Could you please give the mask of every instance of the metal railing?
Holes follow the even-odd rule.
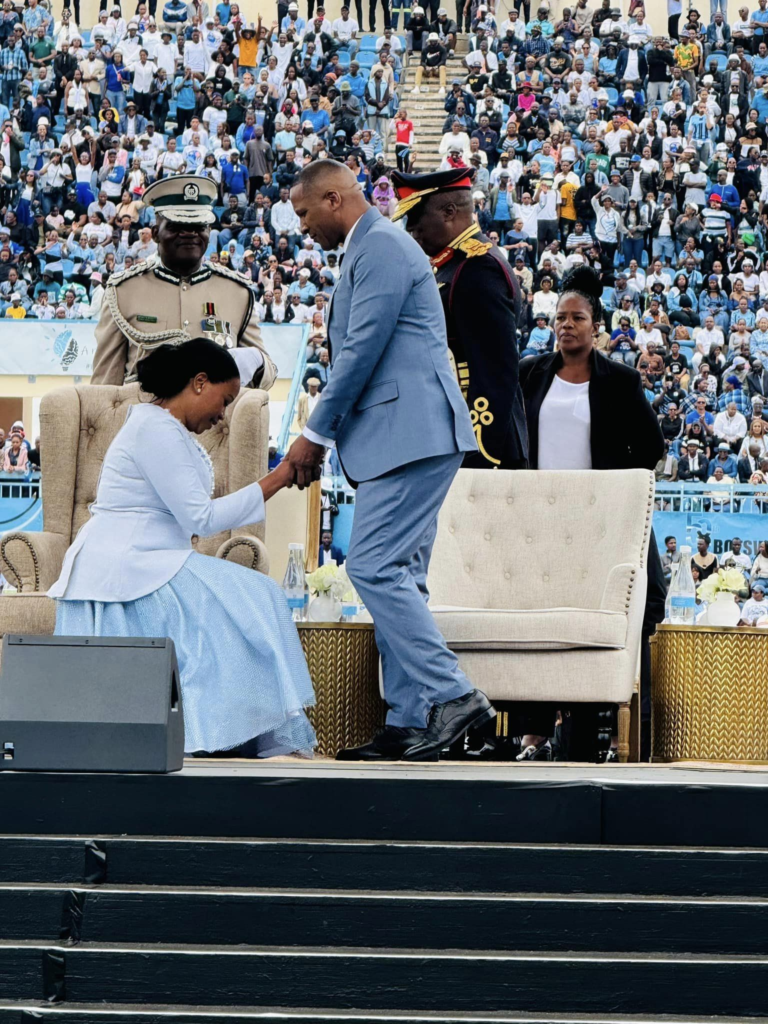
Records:
[[[724,483],[695,483],[687,482],[656,482],[656,508],[666,511],[677,512],[699,511],[703,509],[712,511],[745,512],[759,513],[768,512],[768,485],[753,485],[734,482]]]

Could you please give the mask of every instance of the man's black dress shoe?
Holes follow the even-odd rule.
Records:
[[[482,691],[475,689],[462,697],[440,704],[436,704],[431,708],[428,719],[426,733],[421,741],[410,745],[403,755],[403,760],[410,761],[433,760],[445,746],[449,746],[472,729],[483,725],[495,718],[496,712],[486,695]]]
[[[400,760],[405,752],[409,747],[422,741],[426,735],[426,729],[385,726],[374,737],[370,742],[359,747],[343,749],[337,753],[336,759],[343,761],[373,761]]]

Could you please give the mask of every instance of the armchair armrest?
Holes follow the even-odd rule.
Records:
[[[230,538],[221,545],[216,553],[216,557],[225,559],[266,574],[269,572],[269,555],[265,544],[257,537],[250,535],[238,535]]]
[[[5,535],[0,542],[0,568],[7,579],[22,593],[45,593],[59,577],[64,557],[69,545],[64,535],[49,532],[29,533],[18,532]]]
[[[643,570],[637,565],[632,563],[622,563],[613,567],[608,574],[601,599],[600,610],[619,612],[628,614],[633,591]]]

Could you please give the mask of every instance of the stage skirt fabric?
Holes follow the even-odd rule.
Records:
[[[280,586],[264,574],[220,559],[192,553],[180,571],[166,584],[147,596],[127,603],[58,600],[57,605],[56,635],[78,636],[170,637],[175,643],[180,672],[185,726],[185,749],[187,753],[223,751],[248,743],[248,755],[264,757],[296,752],[310,757],[317,740],[303,709],[314,704],[314,694],[298,634]]]

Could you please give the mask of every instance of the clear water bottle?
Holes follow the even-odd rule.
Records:
[[[691,557],[691,549],[688,545],[680,548],[680,561],[678,570],[670,584],[669,598],[670,602],[669,614],[671,623],[675,625],[694,625],[696,616],[696,593],[690,565]]]
[[[665,601],[665,609],[664,624],[671,624],[671,601],[672,589],[677,572],[679,568],[679,562],[671,563],[671,574]]]
[[[306,587],[304,565],[304,545],[299,543],[290,543],[289,548],[289,559],[282,585],[291,614],[294,621],[303,621],[305,617],[305,591]]]

